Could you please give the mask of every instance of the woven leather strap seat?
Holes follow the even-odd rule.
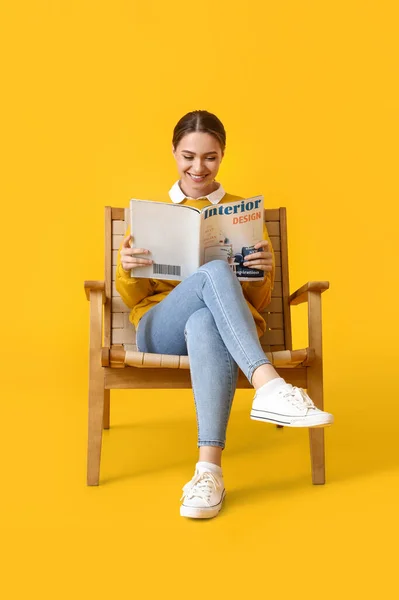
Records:
[[[117,347],[113,346],[108,353],[107,349],[103,349],[102,358],[102,367],[121,368],[127,366],[145,368],[190,369],[189,357],[185,355],[170,355],[150,353],[145,353],[137,351],[127,351],[121,346]],[[308,366],[314,359],[315,352],[311,347],[293,351],[287,350],[265,353],[267,357],[276,368],[295,368],[301,366]]]

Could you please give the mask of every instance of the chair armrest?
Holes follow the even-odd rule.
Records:
[[[289,305],[296,305],[308,301],[308,291],[320,292],[321,293],[329,288],[329,281],[310,281],[301,287],[289,296]]]
[[[90,280],[84,282],[84,287],[87,299],[88,300],[90,300],[90,291],[102,291],[102,299],[104,305],[106,301],[105,290],[105,282],[103,281],[94,281]]]

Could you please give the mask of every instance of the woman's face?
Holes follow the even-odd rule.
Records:
[[[176,148],[172,148],[173,154],[177,164],[182,189],[184,193],[193,197],[199,197],[204,196],[214,191],[215,187],[214,181],[218,172],[223,156],[222,150],[218,141],[214,136],[204,132],[191,132],[183,137]]]

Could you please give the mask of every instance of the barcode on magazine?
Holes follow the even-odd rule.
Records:
[[[181,266],[158,264],[154,263],[156,264],[153,264],[153,274],[170,275],[181,276]]]

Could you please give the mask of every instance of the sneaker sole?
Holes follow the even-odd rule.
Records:
[[[225,489],[218,505],[210,507],[191,507],[184,505],[184,504],[180,506],[180,515],[185,517],[196,518],[211,518],[216,516],[220,511],[222,507],[223,501],[226,495]]]
[[[333,419],[330,418],[328,421],[324,421],[319,417],[313,417],[301,419],[298,417],[293,418],[290,422],[287,417],[277,418],[275,412],[271,418],[267,412],[258,410],[256,409],[252,409],[250,415],[250,419],[280,425],[288,427],[299,427],[306,428],[326,427],[333,424]]]

